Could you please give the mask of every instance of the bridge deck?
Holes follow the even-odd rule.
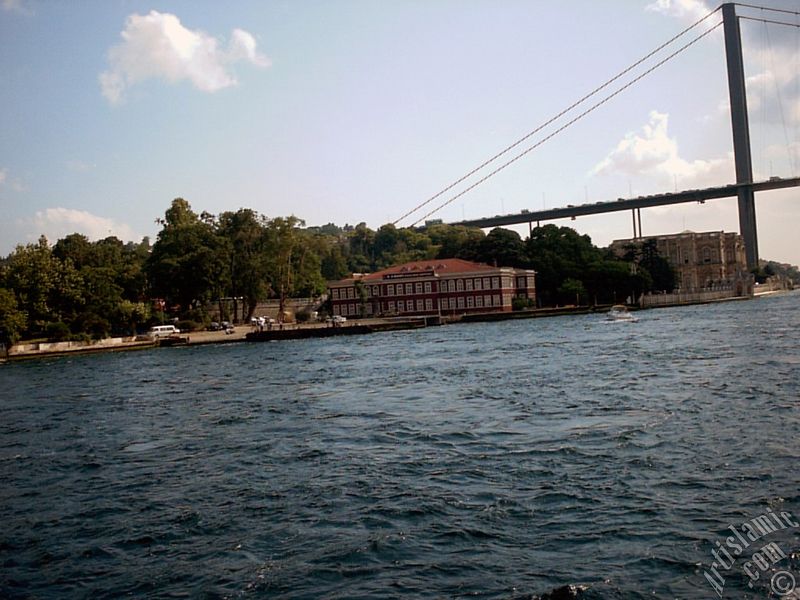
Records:
[[[707,200],[736,197],[739,188],[749,184],[732,184],[724,186],[653,195],[627,199],[621,198],[615,201],[602,201],[594,203],[535,211],[530,211],[451,223],[453,225],[461,225],[473,227],[486,228],[516,224],[527,223],[622,211],[626,210],[692,202],[703,202]],[[795,178],[776,178],[751,184],[754,192],[758,192],[800,186],[800,177]]]

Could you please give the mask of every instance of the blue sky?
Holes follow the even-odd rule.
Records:
[[[51,241],[76,230],[95,238],[113,234],[130,241],[158,233],[156,222],[174,197],[185,197],[197,211],[214,213],[248,206],[268,216],[296,215],[310,224],[365,222],[373,228],[396,219],[716,7],[696,0],[539,1],[441,0],[288,2],[90,1],[68,3],[0,0],[0,255],[45,233]],[[723,44],[719,29],[584,119],[435,215],[446,221],[666,191],[729,183],[734,180]],[[800,117],[800,29],[744,21],[753,163],[757,176],[798,176]],[[759,194],[756,206],[762,257],[800,264],[796,234],[800,221],[800,190]],[[739,229],[734,199],[644,211],[644,234]],[[565,221],[601,245],[632,234],[629,213]],[[764,6],[800,10],[796,0],[763,0]],[[764,17],[800,23],[799,16],[764,13]],[[761,18],[761,11],[740,9],[742,14]]]

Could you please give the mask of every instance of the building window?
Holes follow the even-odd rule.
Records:
[[[405,285],[405,295],[412,295],[413,293],[413,284],[409,283],[408,283],[406,284]]]
[[[394,301],[389,301],[388,304],[388,310],[390,313],[394,313],[396,310],[396,305]]]
[[[367,303],[365,309],[366,307],[366,314],[368,315],[372,315],[373,313],[373,307],[372,303]]]
[[[484,295],[484,304],[486,307],[490,307],[491,305],[492,300],[490,295],[486,295],[485,297]]]
[[[338,300],[339,298],[339,289],[333,289],[332,292],[332,297],[334,300]]]
[[[500,286],[500,281],[499,277],[493,277],[492,280],[492,288],[494,289],[498,289]]]
[[[387,295],[390,296],[394,296],[395,294],[395,288],[394,284],[389,284],[387,287]]]
[[[476,307],[481,308],[483,307],[483,296],[478,296],[475,298],[476,306]]]
[[[490,278],[486,277],[488,278],[483,278],[483,289],[486,290],[490,289]]]
[[[456,300],[454,297],[450,297],[452,298],[449,298],[449,307],[452,311],[453,310],[456,308]]]
[[[415,293],[417,294],[421,294],[423,290],[422,284],[421,282],[417,282],[415,285]]]
[[[493,305],[497,307],[501,306],[501,296],[499,295],[494,295],[493,298]]]
[[[428,311],[432,311],[433,309],[433,303],[432,299],[428,298],[426,299],[425,300],[425,310]]]
[[[378,295],[379,297],[380,287],[378,286],[373,286],[372,291],[373,296],[377,297]]]
[[[333,311],[334,315],[340,315],[341,313],[340,306],[337,304],[336,303],[333,307]]]
[[[421,313],[424,309],[424,303],[422,299],[417,299],[416,302],[416,311]]]
[[[398,313],[406,312],[405,311],[405,303],[403,300],[399,300],[397,303],[397,307]]]
[[[471,279],[467,279],[465,282],[465,287],[466,291],[472,291],[473,287],[473,280]]]
[[[711,262],[711,252],[709,248],[707,247],[706,246],[703,250],[703,263],[707,263],[706,264]]]
[[[458,279],[456,282],[456,291],[463,291],[463,281],[462,279]]]
[[[431,293],[431,283],[432,282],[428,281],[424,283],[424,289],[425,293]]]
[[[481,290],[482,288],[482,284],[481,279],[476,279],[475,282],[474,289],[477,290]]]
[[[467,299],[467,308],[473,308],[474,306],[474,297],[472,296],[468,296]]]

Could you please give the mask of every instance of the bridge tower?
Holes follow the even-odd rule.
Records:
[[[724,3],[722,9],[728,80],[735,162],[736,182],[739,186],[738,191],[738,205],[740,232],[744,239],[748,268],[757,267],[759,258],[755,209],[752,166],[742,46],[740,29],[735,3]]]

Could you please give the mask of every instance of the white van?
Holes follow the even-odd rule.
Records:
[[[147,335],[152,338],[157,339],[160,337],[164,337],[177,334],[180,334],[180,330],[173,325],[162,325],[158,326],[154,326],[148,331]]]

